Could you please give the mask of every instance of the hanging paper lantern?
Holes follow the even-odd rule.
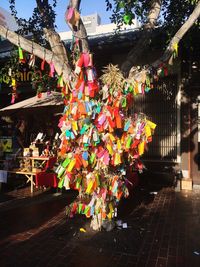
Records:
[[[132,23],[133,15],[132,13],[128,13],[123,16],[123,21],[126,25],[130,25]]]
[[[24,53],[21,47],[19,45],[18,50],[19,58],[19,62],[24,63],[25,63],[26,59],[25,61]]]

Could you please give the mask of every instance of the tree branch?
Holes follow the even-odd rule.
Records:
[[[41,13],[43,8],[41,0],[36,0],[37,5],[38,9],[40,12]]]
[[[200,0],[189,17],[181,27],[176,33],[170,42],[167,48],[161,57],[155,61],[151,64],[152,67],[157,68],[163,63],[166,63],[170,58],[175,49],[175,45],[179,45],[178,44],[183,37],[193,25],[200,15]],[[135,69],[133,66],[132,70],[130,70],[129,78],[128,79],[130,80],[136,76],[139,76],[141,72],[135,71]]]
[[[65,47],[63,43],[60,38],[59,34],[55,31],[54,27],[50,27],[50,28],[45,27],[43,30],[45,35],[46,40],[49,42],[52,52],[55,54],[67,63],[68,63],[68,59]],[[37,6],[40,13],[44,20],[48,19],[49,21],[48,15],[45,11],[45,7],[47,9],[49,4],[48,1],[48,0],[43,1],[43,2],[40,0],[36,0]]]
[[[68,63],[68,59],[65,46],[64,45],[60,38],[59,34],[52,29],[45,28],[43,29],[45,36],[46,40],[49,42],[52,52],[62,59],[63,60]]]
[[[51,50],[46,49],[36,43],[29,40],[19,35],[14,32],[7,29],[4,26],[0,25],[0,35],[11,42],[13,44],[17,46],[19,46],[26,51],[33,54],[41,59],[45,59],[48,63],[52,62],[58,75],[64,74],[63,75],[63,80],[65,83],[69,81],[69,76],[73,77],[74,75],[70,67],[67,62],[63,59],[62,61],[59,55],[54,54]]]
[[[147,23],[146,24],[144,27],[145,28],[150,28],[154,29],[156,25],[157,21],[158,18],[160,13],[162,2],[162,0],[155,0],[157,1],[153,1],[151,7],[150,11],[148,15]]]
[[[134,66],[138,59],[141,55],[145,47],[149,44],[149,40],[153,30],[155,28],[157,20],[159,16],[161,8],[162,2],[162,0],[153,0],[150,11],[148,16],[147,23],[144,25],[142,33],[139,40],[138,41],[134,47],[128,54],[128,55],[121,67],[121,70],[126,77],[127,77],[132,66]]]
[[[87,34],[85,27],[80,17],[79,24],[79,25],[77,29],[76,29],[73,27],[68,23],[69,26],[72,31],[73,35],[80,40],[81,45],[82,49],[82,52],[89,52],[89,46]],[[70,0],[69,5],[69,7],[72,7],[76,9],[77,10],[79,10],[81,2],[81,0]]]
[[[183,37],[193,25],[200,15],[200,0],[189,17],[181,27],[176,33],[170,42],[167,48],[161,58],[160,58],[153,63],[152,66],[156,68],[157,67],[162,63],[168,61],[171,56],[174,50],[174,45],[179,43],[180,41]]]

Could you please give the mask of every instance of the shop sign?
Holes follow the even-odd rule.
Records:
[[[12,138],[10,137],[5,136],[1,136],[0,139],[0,151],[5,152],[12,152]]]
[[[24,69],[23,71],[20,71],[16,73],[16,78],[20,83],[27,82],[31,82],[32,80],[33,71],[29,71],[31,70]],[[10,84],[12,79],[8,74],[4,74],[0,76],[0,84]],[[36,70],[38,71],[34,71],[34,74],[38,74],[41,78],[42,77],[42,73],[41,70]]]

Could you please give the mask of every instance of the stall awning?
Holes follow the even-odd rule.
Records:
[[[0,109],[0,114],[16,112],[18,110],[22,110],[35,108],[53,106],[59,106],[63,105],[63,103],[62,94],[58,92],[51,92],[51,93],[49,96],[47,93],[43,93],[41,98],[39,98],[36,96],[30,98],[19,102],[8,106],[2,109]]]

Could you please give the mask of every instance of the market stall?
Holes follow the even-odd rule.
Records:
[[[1,121],[0,132],[0,177],[3,177],[0,182],[7,182],[7,178],[8,174],[22,174],[27,178],[27,182],[30,182],[31,186],[31,192],[33,192],[34,185],[42,185],[42,180],[45,186],[56,186],[56,179],[55,175],[52,175],[51,179],[45,179],[44,176],[46,171],[52,170],[52,159],[55,164],[57,152],[57,150],[59,143],[59,129],[57,128],[59,117],[63,108],[63,102],[61,94],[57,92],[52,92],[50,95],[45,92],[40,99],[36,96],[9,106],[0,110]],[[22,139],[22,145],[15,145],[20,142],[19,137]]]

